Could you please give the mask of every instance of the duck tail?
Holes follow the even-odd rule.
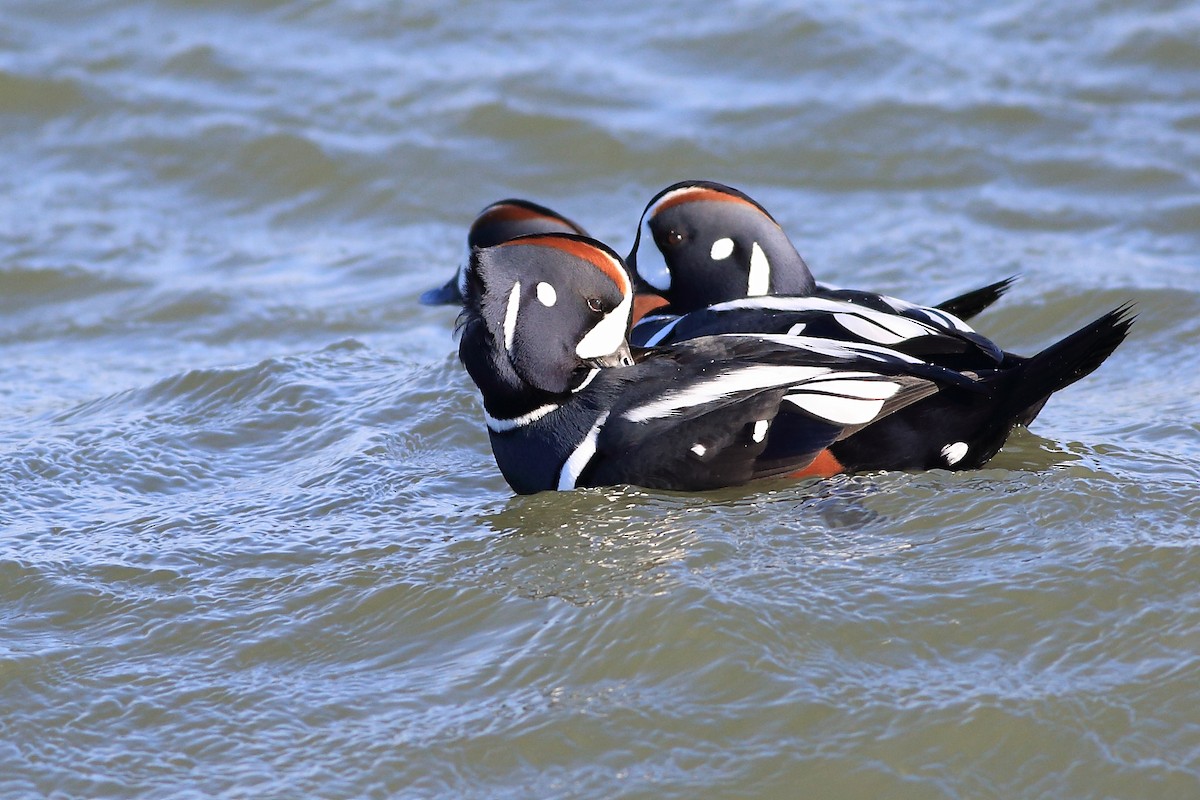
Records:
[[[977,315],[994,303],[1010,289],[1017,279],[1015,275],[998,282],[973,290],[949,299],[937,305],[938,309],[949,313],[964,321],[968,320]]]
[[[1020,367],[1017,386],[1011,398],[1010,408],[1020,424],[1029,424],[1038,414],[1050,395],[1081,379],[1099,367],[1126,338],[1136,318],[1132,304],[1123,304],[1026,360]]]

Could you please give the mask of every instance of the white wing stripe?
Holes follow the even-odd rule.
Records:
[[[865,424],[874,419],[884,405],[884,400],[860,400],[817,393],[809,394],[796,393],[787,395],[784,399],[815,416],[843,425]]]
[[[757,365],[731,371],[666,394],[659,399],[631,409],[624,414],[625,419],[636,422],[671,416],[684,409],[702,405],[741,392],[800,383],[831,372],[827,367]]]

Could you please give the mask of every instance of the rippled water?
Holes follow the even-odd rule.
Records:
[[[732,4],[701,13],[692,4],[273,2],[10,1],[0,31],[0,795],[7,797],[913,797],[1200,797],[1200,374],[1200,6],[1166,2],[873,3]],[[473,389],[453,357],[453,310],[418,306],[417,294],[450,275],[474,212],[498,197],[525,196],[560,209],[624,251],[644,203],[659,187],[688,176],[724,180],[760,198],[793,236],[821,279],[931,302],[1018,272],[1022,281],[977,327],[1015,351],[1032,351],[1115,305],[1134,299],[1142,315],[1129,341],[1096,374],[1063,393],[982,472],[881,474],[688,496],[619,489],[513,498],[492,462]]]

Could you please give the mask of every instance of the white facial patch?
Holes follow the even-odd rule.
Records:
[[[511,353],[515,331],[520,302],[520,295],[521,285],[519,281],[514,283],[507,302],[505,317],[503,327],[505,349]]]
[[[624,344],[632,307],[632,293],[626,285],[623,289],[623,298],[620,304],[601,319],[583,338],[576,347],[576,354],[583,359],[597,358],[613,354]]]
[[[718,261],[727,259],[733,253],[734,247],[734,241],[730,238],[726,237],[716,240],[713,244],[710,251],[710,256],[713,260]]]
[[[964,458],[969,450],[969,446],[962,441],[949,444],[942,448],[941,454],[945,459],[948,465],[952,466],[956,464]]]
[[[553,307],[557,300],[557,294],[554,288],[551,284],[544,282],[539,282],[536,287],[536,295],[538,300],[546,307]]]
[[[756,241],[752,247],[749,269],[747,296],[759,296],[768,294],[770,282],[770,264],[765,253]]]
[[[649,220],[653,215],[653,211],[648,213],[646,219],[642,224],[642,228],[636,255],[636,268],[638,275],[651,286],[661,292],[669,290],[671,283],[671,273],[665,258],[655,242],[649,224]]]

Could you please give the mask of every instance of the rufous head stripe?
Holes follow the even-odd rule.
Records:
[[[506,222],[536,219],[544,219],[551,220],[557,223],[563,222],[556,217],[519,205],[511,203],[499,203],[484,210],[477,218],[481,221],[486,219],[498,222]]]
[[[706,201],[739,203],[757,209],[758,207],[744,198],[709,188],[696,186],[681,188],[667,194],[655,206],[654,213],[658,213],[674,206],[689,202]]]
[[[499,246],[532,245],[555,248],[588,262],[608,276],[625,296],[631,293],[631,285],[627,274],[620,262],[596,246],[582,240],[565,236],[541,235],[532,235],[518,238],[504,243]]]

